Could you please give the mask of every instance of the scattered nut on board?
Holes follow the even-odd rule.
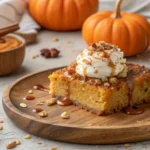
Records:
[[[29,94],[33,94],[33,91],[31,90],[28,91]]]
[[[67,112],[63,112],[61,115],[62,118],[65,119],[69,119],[70,118],[70,114]]]
[[[43,143],[38,141],[37,144],[41,144]]]
[[[52,41],[56,41],[54,42],[59,41],[59,39],[55,37],[54,38],[53,36]]]
[[[22,108],[26,108],[27,106],[28,105],[24,103],[20,103],[20,105]]]
[[[40,56],[38,55],[38,53],[37,55],[33,55],[32,58],[35,59]]]
[[[12,149],[16,147],[17,146],[16,141],[14,141],[6,145],[7,150],[8,149]]]
[[[24,139],[30,139],[32,137],[30,136],[32,135],[28,134],[24,136]]]
[[[3,126],[0,125],[0,130],[3,130]]]
[[[53,58],[58,57],[58,56],[60,52],[58,49],[54,48],[49,49],[45,48],[40,50],[41,55],[45,57],[46,58]]]
[[[57,100],[57,98],[50,98],[50,99],[46,101],[46,103],[48,106],[56,104]]]
[[[44,101],[39,101],[38,100],[37,105],[43,105],[44,103]]]
[[[15,139],[16,145],[20,145],[21,142],[19,142],[21,141],[17,139],[16,141]]]
[[[41,117],[47,117],[48,116],[48,112],[44,111],[41,111],[41,112],[37,114]]]
[[[0,123],[3,123],[5,121],[1,120],[0,119]]]

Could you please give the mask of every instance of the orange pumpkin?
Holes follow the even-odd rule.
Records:
[[[83,37],[88,44],[90,44],[94,42],[103,41],[116,45],[121,48],[121,49],[124,53],[125,56],[132,56],[140,53],[147,49],[149,45],[149,41],[150,37],[149,34],[150,28],[149,24],[145,18],[138,14],[129,13],[125,12],[120,12],[120,7],[122,0],[117,0],[117,1],[114,12],[108,11],[104,11],[96,13],[91,16],[87,19],[83,25],[82,34]]]
[[[86,18],[97,11],[98,7],[98,0],[29,0],[29,11],[33,18],[43,27],[51,30],[55,30],[64,31],[81,29],[84,22]]]

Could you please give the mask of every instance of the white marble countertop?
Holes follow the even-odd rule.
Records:
[[[75,59],[77,55],[86,45],[82,39],[80,31],[74,32],[56,32],[46,31],[42,31],[39,33],[38,40],[39,38],[38,43],[27,46],[26,51],[26,56],[22,67],[16,72],[12,74],[2,77],[0,77],[0,96],[2,100],[2,95],[5,88],[11,83],[20,77],[21,77],[29,73],[50,68],[52,68],[67,65],[73,60]],[[0,104],[0,120],[4,120],[4,123],[2,124],[4,128],[3,130],[0,130],[0,150],[5,150],[5,145],[15,139],[20,139],[21,143],[20,145],[15,148],[15,150],[49,150],[53,147],[57,147],[60,150],[115,150],[148,150],[150,146],[150,141],[139,142],[137,143],[131,143],[128,148],[124,144],[112,145],[83,145],[66,143],[54,141],[52,141],[40,138],[32,135],[32,139],[25,140],[24,137],[27,133],[18,128],[17,126],[12,123],[10,119],[6,116],[3,110],[2,104]],[[56,58],[48,59],[46,59],[41,56],[35,59],[32,58],[32,56],[40,53],[40,49],[45,48],[53,48],[51,47],[55,47],[61,50],[60,57]],[[145,65],[149,68],[150,60],[150,50],[148,50],[141,55],[137,57],[132,58],[128,58],[128,61]],[[52,37],[56,37],[60,40],[57,42],[51,41]],[[72,42],[69,44],[67,43],[68,40]],[[37,142],[41,142],[43,144],[37,144]]]

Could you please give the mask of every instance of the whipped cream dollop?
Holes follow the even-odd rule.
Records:
[[[78,55],[76,60],[77,64],[76,68],[76,72],[82,76],[97,78],[103,78],[107,77],[116,76],[120,74],[126,67],[126,59],[122,58],[124,57],[123,51],[122,53],[119,48],[113,45],[103,42],[98,42],[100,43],[95,43],[91,46],[86,49],[82,50],[84,51]]]

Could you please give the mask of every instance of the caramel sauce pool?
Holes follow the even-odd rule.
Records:
[[[25,97],[22,99],[29,100],[34,100],[36,98],[33,96],[29,96],[31,95]]]
[[[136,115],[141,114],[145,111],[138,106],[128,106],[122,110],[124,111],[124,112],[129,115]]]
[[[44,110],[40,108],[36,108],[32,110],[33,112],[38,113],[43,111]]]

